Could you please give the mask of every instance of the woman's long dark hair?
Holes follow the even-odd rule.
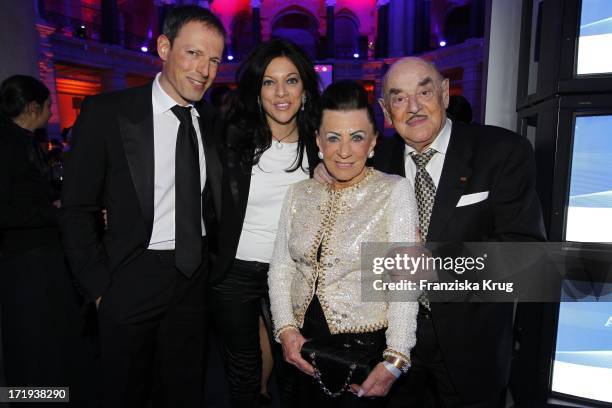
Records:
[[[270,148],[272,141],[272,134],[263,111],[259,105],[258,100],[260,96],[264,73],[270,62],[276,57],[286,57],[296,66],[303,84],[306,101],[303,112],[300,108],[297,114],[298,149],[295,161],[287,171],[294,171],[301,167],[306,144],[309,138],[313,140],[318,121],[320,100],[319,89],[319,80],[312,63],[302,49],[287,40],[276,39],[263,43],[253,50],[238,70],[236,77],[238,85],[237,91],[233,97],[228,114],[228,123],[241,129],[244,138],[238,147],[243,148],[254,148],[254,157],[243,157],[244,164],[249,163],[256,165],[265,151]]]
[[[33,77],[25,75],[13,75],[2,82],[0,86],[0,114],[7,119],[13,119],[20,115],[26,108],[28,104],[34,101],[42,107],[44,103],[49,97],[50,93],[48,88],[40,81]]]

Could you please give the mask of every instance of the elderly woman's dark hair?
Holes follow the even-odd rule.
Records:
[[[50,93],[48,88],[40,81],[33,77],[25,75],[15,75],[4,80],[0,86],[0,114],[8,119],[14,119],[22,113],[31,102],[35,102],[42,107],[44,103],[49,97]]]
[[[228,117],[228,122],[237,126],[243,130],[246,138],[243,143],[255,148],[253,164],[257,164],[262,154],[272,145],[272,135],[264,113],[258,102],[260,95],[265,71],[271,61],[278,57],[286,57],[296,66],[304,88],[306,99],[304,110],[298,110],[297,117],[298,141],[298,151],[296,159],[287,171],[294,171],[301,167],[305,150],[305,143],[308,138],[314,138],[318,120],[320,99],[319,90],[319,79],[309,58],[301,48],[291,42],[280,39],[276,39],[263,43],[252,51],[237,71],[236,78],[238,85],[237,92],[233,95]]]
[[[368,118],[373,127],[375,134],[377,129],[373,108],[369,102],[367,93],[361,85],[352,80],[339,80],[329,85],[322,94],[321,101],[321,110],[344,111],[366,109]]]

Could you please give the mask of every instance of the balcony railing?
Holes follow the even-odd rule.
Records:
[[[46,22],[55,27],[57,32],[77,38],[93,40],[102,43],[113,44],[104,37],[100,14],[94,16],[94,21],[86,21],[64,15],[60,13],[48,11],[44,13],[43,18]],[[145,37],[126,31],[119,30],[116,44],[130,50],[151,54],[155,54],[156,42],[152,39]]]

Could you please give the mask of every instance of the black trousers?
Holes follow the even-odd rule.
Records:
[[[259,318],[266,307],[268,295],[267,275],[270,264],[236,259],[222,282],[212,288],[211,295],[211,310],[216,329],[223,347],[225,368],[230,390],[231,403],[233,407],[258,407],[260,394],[262,362],[259,333]]]
[[[505,395],[479,398],[475,395],[473,400],[468,402],[462,400],[454,385],[446,368],[430,312],[420,306],[417,318],[416,344],[411,353],[412,366],[407,374],[400,377],[390,392],[388,408],[498,408],[503,407],[503,399]],[[487,395],[487,390],[483,390],[483,395]]]
[[[189,279],[174,267],[174,251],[145,251],[132,262],[114,273],[111,285],[103,297],[98,310],[100,334],[102,381],[103,388],[102,399],[104,407],[169,407],[173,408],[186,407],[200,408],[203,402],[204,333],[205,329],[205,297],[208,265],[206,239],[203,239],[203,263]]]
[[[305,374],[294,368],[295,384],[294,400],[291,406],[302,408],[379,408],[384,406],[384,398],[359,398],[350,391],[345,392],[338,397],[334,398],[330,397],[323,393],[319,385],[312,376]],[[307,310],[303,327],[301,332],[305,339],[326,337],[331,335],[320,302],[315,294]],[[351,337],[358,338],[364,335],[372,335],[373,333],[348,333],[344,334],[338,334],[335,336]],[[384,334],[380,333],[380,343],[378,347],[382,362],[382,353],[385,347]],[[330,390],[333,392],[337,390]]]
[[[92,342],[81,333],[82,325],[79,300],[66,265],[61,246],[56,242],[29,250],[3,254],[0,258],[0,304],[4,366],[8,386],[57,386],[70,387],[70,406],[81,407],[93,406],[95,399],[94,391],[95,383],[94,354]],[[54,406],[58,404],[37,402],[16,404],[22,407],[38,407]]]

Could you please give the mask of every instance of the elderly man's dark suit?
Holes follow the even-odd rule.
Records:
[[[527,140],[505,129],[489,126],[467,125],[454,122],[436,194],[427,237],[427,242],[536,241],[545,240],[540,203],[535,191],[535,165],[531,146]],[[437,303],[431,303],[431,317],[444,363],[453,386],[464,405],[484,406],[502,395],[509,379],[512,344],[512,303]],[[375,165],[379,170],[405,176],[404,155],[404,140],[396,134],[390,139],[380,140],[376,150]],[[457,208],[461,196],[481,192],[489,192],[486,200]],[[410,382],[410,373],[395,387],[401,390]],[[424,346],[417,330],[417,348]]]
[[[130,406],[140,406],[147,385],[159,378],[143,379],[154,372],[149,356],[157,352],[157,364],[177,372],[174,385],[180,390],[183,385],[198,380],[201,374],[191,363],[202,359],[202,340],[204,328],[204,301],[208,271],[208,251],[203,240],[202,264],[191,277],[183,276],[174,266],[173,251],[147,251],[152,234],[154,214],[154,128],[151,84],[144,86],[86,98],[74,128],[74,145],[65,172],[62,225],[64,246],[78,284],[86,298],[91,301],[102,296],[98,313],[100,324],[103,377],[112,382],[103,387],[114,386],[104,404],[119,406],[130,399]],[[212,140],[216,117],[213,109],[202,104],[196,104],[206,161],[206,184],[202,194],[203,210],[208,241],[215,242],[211,237],[215,232],[215,214],[220,208],[221,164]],[[166,336],[171,342],[185,334],[184,338],[194,338],[187,344],[164,344],[177,351],[160,357],[148,334],[155,331],[176,334]],[[175,399],[177,406],[183,406],[180,400],[199,399],[202,395],[164,395],[170,400]],[[101,233],[99,218],[102,207],[107,210],[108,228]],[[130,364],[122,355],[137,355]],[[105,361],[107,355],[116,361]]]

